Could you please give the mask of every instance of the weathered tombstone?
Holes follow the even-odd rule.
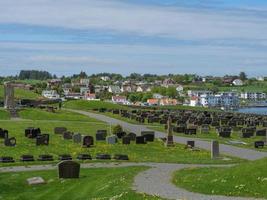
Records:
[[[117,137],[120,139],[126,135],[126,132],[123,131],[121,132],[116,133]]]
[[[5,130],[0,128],[0,138],[1,138],[3,139],[8,138],[8,130]]]
[[[120,154],[115,154],[113,158],[116,160],[129,160],[129,159],[128,155]]]
[[[136,134],[131,132],[130,133],[126,135],[129,137],[130,137],[131,141],[135,141],[136,137]]]
[[[107,145],[108,144],[116,144],[118,140],[117,136],[113,135],[106,138]]]
[[[57,134],[63,135],[63,133],[67,131],[67,128],[65,127],[55,127],[54,129],[54,133]]]
[[[105,141],[107,136],[107,130],[97,130],[96,137],[96,141]]]
[[[26,162],[34,161],[34,157],[31,155],[22,155],[20,159],[21,161]]]
[[[258,147],[264,148],[264,141],[255,141],[254,145],[255,147],[256,148],[260,148]]]
[[[155,137],[155,132],[153,131],[142,131],[141,134],[141,136],[144,136],[146,141],[149,142],[153,142]]]
[[[127,136],[124,136],[122,139],[122,144],[129,145],[131,141],[131,138]]]
[[[67,131],[63,133],[63,137],[66,141],[67,140],[73,139],[73,132]]]
[[[58,174],[59,178],[67,179],[72,178],[79,178],[80,170],[80,164],[76,162],[72,161],[68,161],[70,160],[66,161],[63,161],[58,164]]]
[[[4,143],[5,146],[13,147],[16,146],[16,141],[15,137],[10,137],[12,138],[5,138]]]
[[[94,145],[94,138],[91,136],[83,136],[82,141],[82,146],[85,147],[89,147]]]
[[[168,119],[168,121],[167,126],[168,124],[167,135],[166,144],[164,144],[168,147],[173,147],[174,145],[172,130],[172,120],[170,116]]]
[[[61,154],[63,155],[59,155],[59,160],[64,161],[68,160],[72,160],[72,159],[71,155],[67,154]]]
[[[201,128],[201,133],[204,134],[205,134],[209,133],[209,129],[210,131],[209,126],[210,125],[202,125]]]
[[[45,154],[43,155],[39,155],[38,159],[36,160],[41,161],[53,161],[54,160],[52,155]]]
[[[40,128],[36,128],[30,127],[26,129],[25,130],[25,137],[33,139],[38,137],[36,136],[38,136],[42,133],[41,132]]]
[[[5,82],[4,85],[4,108],[12,110],[15,109],[14,93],[14,85],[10,82]]]
[[[187,141],[187,147],[192,148],[196,147],[195,146],[195,141]]]
[[[145,137],[143,136],[136,136],[136,144],[146,144]]]
[[[79,154],[77,158],[79,160],[92,160],[92,159],[91,155],[87,154]]]
[[[219,156],[219,142],[217,141],[212,141],[211,144],[211,158],[214,159],[218,158]]]
[[[256,132],[256,136],[266,136],[266,129],[260,129],[262,130],[257,130]]]
[[[43,134],[36,137],[36,146],[45,145],[49,145],[49,134]]]
[[[79,133],[77,133],[73,135],[73,142],[76,143],[81,143],[82,141],[82,135]]]
[[[34,185],[45,184],[45,182],[43,178],[41,177],[31,177],[33,178],[28,178],[27,181],[28,185]]]
[[[105,160],[110,160],[111,158],[112,157],[108,154],[97,154],[96,157],[96,159]]]
[[[11,163],[15,162],[13,158],[14,157],[6,156],[2,156],[4,157],[0,157],[0,163]]]

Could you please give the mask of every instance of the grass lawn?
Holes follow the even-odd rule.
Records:
[[[101,101],[95,101],[77,100],[73,100],[65,102],[64,101],[63,107],[72,109],[85,110],[87,111],[90,110],[103,108],[110,109],[127,109],[127,106],[120,105],[107,102]]]
[[[0,110],[0,120],[5,120],[10,119],[10,113],[5,110],[1,109]]]
[[[49,112],[45,110],[37,109],[26,109],[19,112],[20,119],[21,118],[25,119],[38,120],[50,120],[69,121],[78,121],[97,122],[101,122],[97,120],[89,117],[87,116],[82,115],[78,113],[71,112],[63,110],[56,110],[55,113]]]
[[[252,162],[243,163],[234,167],[228,168],[190,168],[175,172],[173,181],[177,186],[182,187],[190,191],[202,193],[207,194],[224,195],[231,196],[254,197],[261,198],[267,198],[267,172],[266,168],[267,164],[267,159],[264,159]]]
[[[94,148],[83,148],[80,144],[76,144],[71,140],[63,140],[62,137],[53,133],[54,127],[59,126],[64,126],[68,128],[68,130],[86,135],[90,135],[95,136],[96,130],[103,129],[110,130],[110,126],[106,124],[72,121],[39,121],[0,121],[0,127],[9,130],[9,137],[16,137],[17,141],[17,147],[5,147],[2,138],[0,142],[0,156],[13,156],[17,161],[22,154],[31,154],[36,157],[41,154],[52,154],[56,160],[58,155],[67,153],[75,157],[80,153],[88,153],[95,157],[96,153],[105,153],[114,154],[118,153],[128,154],[130,161],[143,162],[159,162],[182,163],[226,163],[239,162],[239,159],[233,159],[229,161],[219,160],[214,160],[210,159],[210,153],[204,150],[198,151],[185,150],[183,145],[177,144],[175,148],[166,148],[161,141],[157,141],[143,145],[138,145],[134,144],[128,145],[123,145],[120,143],[113,145],[107,144],[104,142],[97,142]],[[24,136],[24,129],[28,127],[40,127],[43,133],[50,133],[50,142],[49,146],[35,146],[35,140],[29,139]]]
[[[141,200],[145,199],[150,200],[155,200],[161,198],[135,193],[131,188],[134,176],[139,172],[146,169],[146,167],[129,167],[125,168],[112,168],[82,169],[81,170],[79,179],[58,179],[56,170],[46,171],[27,172],[9,173],[0,173],[0,189],[1,187],[0,195],[1,199],[10,200],[29,200],[27,199],[36,200],[45,200],[49,199],[58,200],[69,200],[114,199]],[[32,186],[27,185],[26,178],[41,176],[47,183],[42,185]]]
[[[21,89],[15,88],[15,98],[18,99],[24,99],[22,98],[29,99],[36,99],[42,97],[39,94],[35,93],[32,91],[25,90]],[[0,99],[3,99],[4,95],[4,89],[3,85],[0,85]]]

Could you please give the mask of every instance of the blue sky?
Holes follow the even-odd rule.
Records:
[[[267,75],[267,1],[258,0],[141,0],[10,0],[0,0],[0,75],[8,75],[17,73],[22,69],[33,69],[46,70],[59,75],[77,73],[82,70],[88,73],[109,72],[128,74],[133,72],[166,74],[173,73],[193,73],[214,75],[237,74],[241,71],[247,72],[250,76]]]

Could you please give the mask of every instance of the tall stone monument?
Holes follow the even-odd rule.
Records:
[[[167,136],[166,145],[165,143],[166,147],[173,147],[174,145],[173,139],[172,128],[172,121],[171,117],[168,118],[167,127]]]
[[[14,85],[10,82],[5,82],[4,85],[4,108],[7,109],[11,110],[15,109],[14,93]]]
[[[219,142],[217,141],[212,141],[211,144],[211,157],[212,159],[216,159],[219,158],[220,154],[219,156]]]

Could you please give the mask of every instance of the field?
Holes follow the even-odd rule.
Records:
[[[4,110],[0,109],[0,120],[5,120],[10,119],[10,115],[9,112],[8,112]]]
[[[42,97],[39,94],[35,93],[32,91],[25,90],[21,89],[15,88],[15,98],[18,99],[37,99]],[[3,99],[4,97],[4,89],[3,85],[0,85],[0,99]]]
[[[178,186],[194,192],[209,194],[219,195],[234,196],[255,197],[262,198],[267,198],[267,193],[266,189],[267,185],[267,172],[266,168],[267,164],[267,158],[262,160],[255,161],[253,162],[245,163],[229,168],[196,168],[186,169],[176,172],[174,176],[173,182]]]
[[[74,100],[70,101],[64,102],[63,107],[72,109],[85,110],[90,110],[103,108],[110,109],[127,109],[127,106],[120,105],[107,102],[101,101],[93,101],[77,100]]]
[[[135,193],[131,188],[134,176],[139,172],[146,169],[145,167],[129,167],[125,168],[115,168],[81,169],[80,179],[64,180],[58,179],[56,170],[48,171],[29,172],[7,173],[0,173],[0,189],[1,187],[0,195],[1,199],[10,200],[26,200],[30,199],[35,200],[45,200],[49,199],[58,200],[67,200],[71,199],[76,200],[103,199],[118,199],[141,200],[145,199],[150,200],[155,200],[160,198]],[[36,176],[40,176],[48,182],[44,185],[32,186],[28,186],[25,179]]]

